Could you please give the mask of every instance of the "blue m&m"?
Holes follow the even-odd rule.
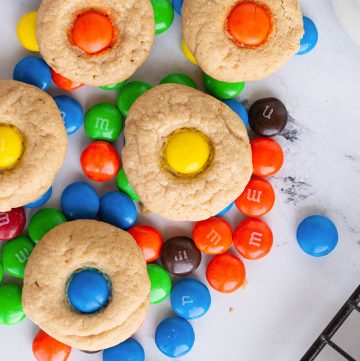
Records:
[[[76,311],[80,313],[91,314],[99,311],[104,308],[107,304],[111,293],[109,281],[105,275],[95,269],[84,269],[73,274],[68,282],[67,291],[67,297],[70,304]]]
[[[183,356],[189,352],[192,348],[195,340],[195,336],[193,328],[190,323],[186,320],[182,318],[178,317],[171,317],[162,321],[158,326],[156,330],[155,337],[155,341],[157,346],[162,353],[169,357],[173,358],[177,358]]]
[[[298,55],[304,55],[308,53],[314,49],[318,41],[318,31],[316,26],[314,22],[309,18],[303,15],[304,33],[302,40],[301,38],[300,44],[300,48],[297,54]]]
[[[133,338],[129,338],[129,339],[115,346],[110,348],[103,351],[103,361],[145,361],[145,355],[144,350],[140,343]]]
[[[106,222],[122,229],[127,230],[135,224],[137,217],[137,211],[136,207],[134,203],[129,196],[124,193],[115,191],[111,191],[103,195],[100,200],[100,210],[99,214],[101,219]]]
[[[303,220],[298,227],[297,232],[297,240],[299,245],[304,252],[312,256],[317,257],[325,256],[334,250],[338,242],[338,232],[334,223],[327,217],[319,215],[312,215]]]
[[[50,68],[43,59],[36,57],[32,56],[28,56],[20,60],[16,65],[14,69],[13,75],[13,79],[19,81],[36,86],[42,90],[46,91],[50,88],[52,79],[51,74]]]
[[[84,182],[79,181],[71,184],[66,187],[63,192],[61,198],[61,206],[64,213],[70,220],[81,219],[94,219],[97,215],[100,206],[100,202],[98,194],[92,186]]]
[[[234,204],[234,202],[233,202],[223,210],[216,215],[217,216],[222,216],[226,214],[233,208]]]
[[[84,116],[82,107],[78,101],[69,96],[62,95],[54,97],[55,102],[58,107],[64,122],[65,127],[68,135],[75,133],[82,125]]]
[[[179,316],[188,320],[191,320],[199,318],[205,315],[209,309],[211,304],[211,298],[210,293],[206,285],[199,281],[191,278],[187,278],[179,281],[173,286],[170,297],[173,311]]]
[[[51,197],[52,193],[52,187],[50,187],[46,193],[45,193],[36,200],[33,202],[29,203],[24,207],[26,208],[30,208],[30,209],[42,207]]]
[[[172,4],[174,9],[177,14],[181,16],[182,9],[184,0],[172,0]]]
[[[240,118],[243,122],[245,126],[248,126],[249,124],[248,112],[246,108],[243,104],[242,102],[236,100],[230,99],[228,100],[224,100],[224,103],[230,107]]]

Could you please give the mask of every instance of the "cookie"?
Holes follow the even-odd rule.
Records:
[[[33,86],[15,81],[0,80],[0,212],[8,211],[13,208],[19,207],[36,200],[49,189],[65,158],[67,146],[67,136],[61,115],[54,101],[48,94]]]
[[[206,219],[220,212],[241,194],[252,174],[252,163],[251,150],[246,129],[241,119],[225,104],[212,97],[190,87],[176,84],[164,84],[150,90],[138,98],[130,109],[125,128],[125,146],[122,152],[123,167],[130,183],[138,194],[145,209],[170,220],[181,221],[196,221]]]
[[[188,47],[195,57],[198,64],[206,74],[218,80],[228,82],[238,82],[259,80],[272,74],[286,63],[297,53],[303,33],[303,26],[302,13],[297,0],[263,0],[259,1],[217,0],[212,1],[202,0],[185,0],[182,11],[183,21],[183,36]]]
[[[96,86],[104,86],[127,80],[145,62],[152,48],[155,34],[154,11],[150,0],[43,0],[38,11],[37,22],[37,38],[41,54],[52,69],[73,81]]]
[[[108,224],[92,220],[78,220],[71,222],[65,223],[53,229],[45,235],[35,247],[26,265],[22,301],[25,314],[44,331],[56,339],[68,345],[87,351],[95,351],[116,345],[130,337],[140,327],[146,316],[149,303],[150,284],[146,268],[146,263],[141,251],[130,234]],[[69,281],[74,273],[87,268],[96,269],[107,277],[111,286],[111,294],[110,299],[106,306],[97,313],[87,314],[78,312],[71,307],[66,292]]]

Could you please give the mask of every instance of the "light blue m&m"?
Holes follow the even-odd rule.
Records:
[[[248,112],[246,108],[243,104],[242,102],[236,100],[230,99],[228,100],[227,100],[222,101],[231,108],[241,119],[246,127],[249,125]]]
[[[314,22],[309,18],[303,15],[304,33],[302,40],[301,38],[300,44],[300,48],[297,54],[298,55],[304,55],[308,53],[314,49],[318,41],[318,31],[316,26]]]
[[[164,319],[158,326],[156,330],[155,337],[155,341],[157,346],[162,353],[169,357],[173,358],[177,358],[183,356],[189,352],[192,348],[194,344],[195,338],[194,330],[190,323],[186,320],[182,318],[178,317],[169,317],[171,318]]]
[[[334,250],[338,242],[338,232],[334,223],[327,217],[319,215],[312,215],[303,220],[298,227],[297,232],[297,240],[299,245],[304,252],[312,256],[317,257],[325,256]]]
[[[210,293],[206,285],[199,281],[191,278],[189,278],[180,280],[173,286],[170,297],[173,311],[179,316],[188,320],[191,320],[199,318],[205,315],[209,309],[211,304],[211,298]]]
[[[45,193],[36,200],[33,202],[29,203],[24,207],[26,208],[30,208],[30,209],[42,207],[51,197],[52,193],[52,187],[50,187],[46,193]]]
[[[52,79],[51,74],[50,68],[43,59],[37,57],[31,56],[27,56],[20,60],[16,65],[14,69],[13,75],[13,79],[22,82],[36,86],[42,90],[46,91],[50,88]]]
[[[222,216],[226,214],[233,208],[234,204],[234,202],[232,203],[223,210],[216,215],[217,216]]]
[[[107,277],[96,269],[83,269],[73,274],[68,282],[67,291],[67,297],[69,302],[73,309],[80,313],[91,314],[99,311],[105,307],[109,300],[111,291],[109,281]]]
[[[98,194],[92,186],[84,182],[79,181],[71,184],[66,187],[63,192],[61,198],[61,206],[64,213],[70,220],[83,219],[94,219],[97,215],[100,206],[100,202]]]
[[[137,217],[137,211],[136,207],[134,203],[129,196],[124,193],[115,191],[111,191],[103,195],[100,200],[100,210],[99,214],[101,219],[106,222],[122,229],[127,230],[135,224]]]
[[[65,127],[68,135],[74,134],[82,125],[84,115],[82,107],[78,101],[69,96],[62,95],[54,97],[54,100],[58,107],[64,122]]]
[[[172,4],[174,9],[177,14],[181,16],[182,9],[184,0],[172,0]]]
[[[129,338],[129,339],[115,346],[110,348],[103,351],[103,361],[145,361],[145,355],[144,350],[140,343],[133,338]]]

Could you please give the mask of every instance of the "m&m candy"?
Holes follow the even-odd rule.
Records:
[[[140,343],[133,338],[130,338],[125,341],[113,347],[103,350],[103,361],[145,361],[145,353],[143,348]]]
[[[0,240],[7,241],[13,239],[19,235],[20,235],[24,227],[26,222],[26,218],[25,213],[23,208],[15,208],[8,212],[0,212]]]
[[[20,286],[15,284],[4,284],[0,286],[0,324],[7,325],[14,325],[20,322],[25,318],[25,314],[22,307],[22,290]]]
[[[16,65],[13,72],[13,79],[22,82],[36,86],[42,90],[46,91],[50,88],[51,84],[51,73],[50,68],[43,59],[37,57],[31,56],[27,56],[20,60]]]
[[[4,271],[3,266],[0,260],[0,284],[2,282],[4,275]]]
[[[281,147],[275,140],[268,138],[257,138],[251,141],[251,145],[253,160],[253,174],[257,176],[263,177],[267,177],[275,175],[281,168],[283,164],[284,160],[284,155],[283,151]]]
[[[172,0],[172,4],[174,9],[177,14],[181,16],[182,9],[184,0]]]
[[[135,224],[137,217],[137,210],[133,201],[124,193],[115,191],[110,192],[106,193],[100,198],[100,206],[99,215],[102,220],[117,227],[127,230]]]
[[[312,215],[303,220],[298,227],[296,237],[299,245],[303,251],[309,255],[316,257],[321,257],[326,255],[333,251],[337,245],[339,236],[335,224],[327,217],[320,215]]]
[[[85,175],[90,179],[94,181],[100,182],[104,182],[113,179],[116,175],[120,167],[120,158],[117,152],[114,147],[110,144],[104,141],[95,141],[88,146],[82,153],[80,159],[81,165]]]
[[[107,277],[96,269],[92,269],[84,269],[74,273],[71,277],[67,286],[67,297],[70,304],[76,312],[87,314],[92,314],[101,310],[106,306],[109,300],[111,290],[109,281]]]
[[[185,40],[182,40],[182,50],[184,55],[192,64],[197,65],[197,62],[195,57],[191,52],[186,43]]]
[[[300,42],[300,48],[297,54],[298,55],[304,55],[308,53],[314,49],[318,41],[318,32],[317,28],[315,24],[309,17],[303,16],[304,33],[303,37]]]
[[[204,73],[203,77],[205,89],[212,95],[219,99],[224,100],[232,99],[242,92],[245,86],[245,82],[229,83],[217,80]]]
[[[207,254],[218,254],[226,252],[230,248],[232,244],[232,230],[230,225],[224,219],[216,217],[212,217],[208,219],[196,223],[193,230],[193,237],[196,245],[198,249]]]
[[[243,257],[250,260],[256,260],[262,258],[267,255],[270,251],[272,247],[273,243],[273,235],[271,230],[269,226],[263,221],[256,218],[249,218],[238,224],[234,231],[233,238],[234,245],[237,250],[240,254]]]
[[[170,0],[151,0],[153,6],[155,19],[155,31],[156,35],[158,35],[164,32],[169,29],[172,24],[174,16],[174,11],[171,3]]]
[[[100,86],[99,88],[104,90],[111,91],[116,90],[121,88],[126,84],[127,80],[125,80],[123,81],[118,83],[110,84],[112,85]]]
[[[36,200],[33,202],[29,203],[24,207],[26,208],[30,208],[30,209],[42,207],[51,197],[52,193],[52,187],[50,187],[45,193]]]
[[[78,101],[69,96],[62,95],[60,96],[54,96],[54,100],[58,107],[64,122],[65,127],[68,135],[74,134],[82,125],[84,116],[82,107]]]
[[[52,79],[57,86],[62,89],[68,91],[73,91],[84,86],[84,84],[78,82],[74,82],[71,80],[56,72],[52,69],[51,68],[51,73]]]
[[[257,136],[266,137],[272,137],[282,132],[286,126],[288,121],[288,112],[285,106],[279,99],[275,98],[265,98],[256,101],[251,107],[249,111],[249,123],[251,128]]]
[[[122,88],[120,90],[117,97],[117,105],[120,111],[124,117],[127,117],[129,110],[137,98],[153,87],[145,82],[134,81],[127,84]]]
[[[170,74],[163,78],[160,82],[160,84],[174,83],[177,84],[185,85],[196,89],[197,87],[197,85],[191,78],[184,74],[178,73],[173,73],[175,74]]]
[[[1,257],[3,264],[4,270],[12,276],[20,279],[24,278],[24,272],[27,261],[35,245],[25,236],[20,236],[12,240],[11,240],[4,245],[1,251]]]
[[[121,168],[118,173],[116,177],[116,184],[119,190],[127,194],[131,199],[135,201],[139,201],[141,199],[140,198],[134,189],[129,182],[123,168]]]
[[[249,125],[249,121],[248,112],[246,108],[243,104],[243,103],[237,100],[231,99],[227,100],[224,100],[224,103],[230,107],[240,118],[243,122],[245,126],[248,126]]]
[[[17,164],[23,153],[24,147],[24,141],[22,135],[16,127],[6,124],[0,124],[0,145],[1,143],[0,152],[0,171],[13,168]]]
[[[233,208],[234,204],[234,202],[233,202],[230,204],[220,212],[215,216],[222,216],[228,213]]]
[[[193,328],[190,323],[186,320],[182,318],[178,317],[171,317],[166,319],[165,319],[157,326],[155,334],[155,342],[160,351],[167,356],[173,358],[178,358],[188,353],[192,348],[194,344],[195,340],[195,336]]]
[[[17,34],[19,41],[24,48],[31,51],[39,51],[39,48],[36,36],[36,24],[37,12],[33,11],[26,14],[22,16],[17,25]]]
[[[80,219],[94,219],[97,215],[100,206],[100,202],[99,197],[95,189],[90,185],[84,182],[79,181],[71,184],[66,187],[63,192],[61,198],[61,206],[63,211],[67,218],[71,220]]]
[[[36,212],[32,217],[30,221],[28,229],[28,233],[30,238],[33,242],[38,243],[43,236],[49,231],[58,225],[66,222],[67,220],[64,214],[60,211],[56,209],[52,208],[45,208]]]
[[[224,254],[217,255],[211,260],[207,267],[206,273],[206,277],[211,287],[220,292],[225,293],[231,293],[235,291],[241,287],[245,281],[246,274],[244,265],[242,261],[237,257],[231,254],[223,253]]]
[[[148,264],[147,269],[151,285],[150,296],[150,304],[157,304],[162,302],[170,295],[171,287],[171,279],[167,271],[162,267],[156,264]]]
[[[252,178],[242,193],[235,202],[237,208],[245,215],[249,217],[261,217],[268,213],[272,209],[275,202],[275,194],[272,186],[267,180],[260,178]]]
[[[115,141],[119,136],[123,128],[123,118],[119,110],[113,105],[109,103],[101,103],[93,106],[88,110],[85,116],[84,126],[86,135],[93,140],[103,140],[111,142]]]
[[[177,236],[179,237],[174,237],[166,241],[163,246],[161,252],[161,261],[166,270],[172,274],[181,276],[189,274],[195,271],[199,267],[201,260],[201,253],[195,244],[193,240],[187,237],[181,236]]]
[[[33,340],[32,347],[33,355],[37,361],[66,361],[69,357],[72,349],[70,346],[66,345],[50,336],[44,332],[45,331],[40,330]]]
[[[209,290],[206,285],[199,281],[191,278],[188,278],[177,281],[172,289],[170,297],[173,311],[179,316],[185,319],[190,320],[196,319],[201,317],[205,315],[208,311],[210,307],[211,303],[211,296]]]
[[[145,225],[136,225],[127,230],[133,237],[141,249],[144,255],[146,262],[150,263],[157,260],[160,256],[160,254],[163,243],[162,237],[159,231],[158,231],[153,227]]]

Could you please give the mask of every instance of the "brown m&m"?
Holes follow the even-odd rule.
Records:
[[[275,98],[265,98],[257,101],[252,105],[249,111],[249,124],[251,128],[257,135],[265,137],[272,137],[282,132],[286,126],[288,119],[288,112],[285,106],[279,99]]]
[[[193,240],[190,238],[182,236],[178,236],[170,239],[164,243],[161,254],[161,261],[166,270],[172,274],[181,276],[189,274],[193,272],[197,269],[200,264],[201,260],[201,252],[196,246]]]

